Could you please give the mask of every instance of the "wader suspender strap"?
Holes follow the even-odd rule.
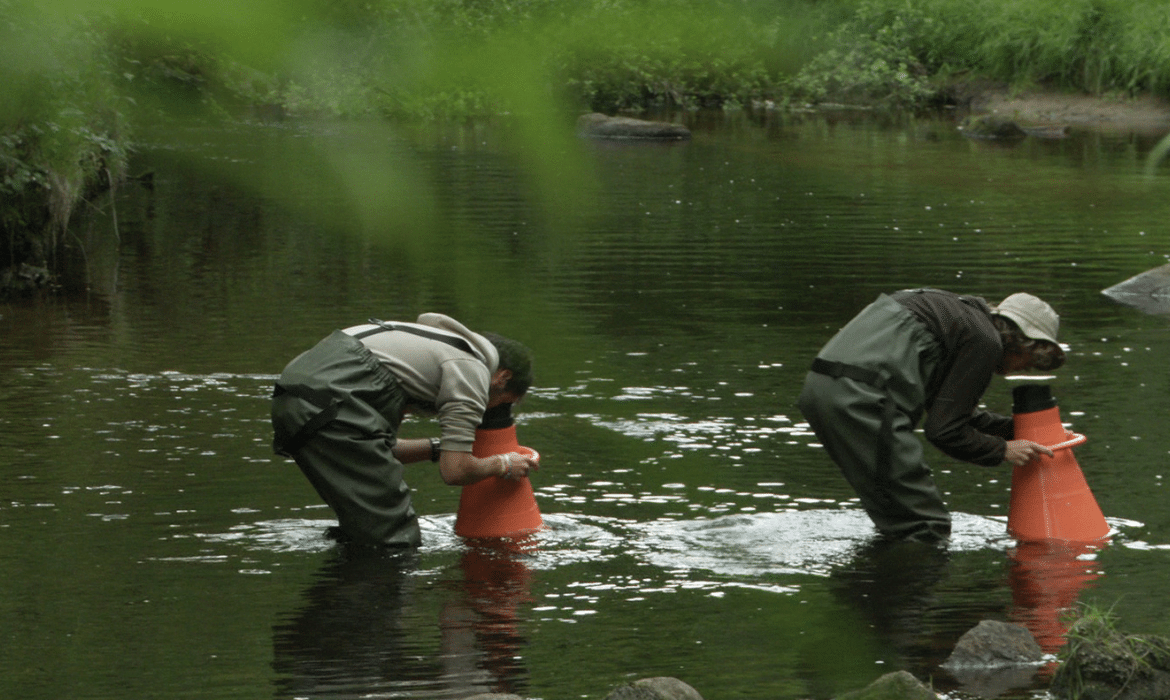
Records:
[[[834,378],[845,377],[868,385],[883,392],[882,405],[882,419],[880,431],[881,438],[875,455],[880,478],[888,480],[891,467],[891,446],[893,429],[892,425],[896,410],[895,403],[887,390],[889,376],[885,371],[880,372],[840,362],[826,360],[818,357],[813,360],[811,371]]]
[[[447,344],[471,355],[478,356],[467,341],[461,338],[455,337],[413,326],[400,325],[371,318],[367,322],[379,327],[364,331],[353,336],[359,340],[378,333],[390,331],[402,331]]]
[[[277,384],[273,393],[274,398],[286,393],[301,399],[322,410],[308,421],[289,440],[281,440],[278,435],[274,441],[274,449],[277,454],[290,456],[301,448],[315,432],[336,418],[343,400],[335,398],[327,392],[312,389],[301,385],[285,386]],[[361,339],[378,333],[390,331],[404,331],[446,344],[474,356],[479,357],[466,340],[416,327],[399,325],[371,318],[368,322],[378,327],[354,335],[354,339]]]
[[[334,419],[338,414],[342,401],[325,392],[300,385],[285,386],[280,384],[276,384],[273,396],[275,398],[286,393],[303,400],[321,409],[321,411],[308,421],[289,440],[281,440],[279,435],[274,437],[274,451],[278,454],[290,456],[301,448],[315,432]]]

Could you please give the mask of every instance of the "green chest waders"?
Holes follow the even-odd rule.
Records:
[[[361,343],[360,338],[388,331],[410,332],[475,354],[465,340],[414,327],[371,321],[376,327],[355,337],[338,330],[288,364],[275,386],[272,408],[275,452],[292,457],[312,485],[337,516],[342,532],[356,541],[386,546],[418,546],[421,542],[417,516],[411,504],[410,491],[404,479],[405,468],[392,454],[397,433],[408,399],[397,378]]]
[[[827,343],[813,363],[800,398],[800,408],[822,445],[860,498],[862,505],[878,529],[889,536],[945,536],[950,531],[950,517],[924,460],[922,443],[913,431],[924,411],[926,382],[939,358],[939,344],[925,326],[892,298],[884,294],[847,324]]]

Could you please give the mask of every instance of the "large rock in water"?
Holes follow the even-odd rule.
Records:
[[[897,671],[882,676],[865,688],[838,696],[837,700],[938,700],[938,696],[929,688],[907,671]]]
[[[599,113],[591,113],[580,116],[577,123],[578,134],[586,137],[610,139],[684,140],[691,137],[690,131],[681,125],[668,122],[642,120],[628,117],[610,116]]]
[[[1028,687],[1045,655],[1030,631],[1021,625],[992,620],[984,620],[961,637],[952,653],[942,666],[962,684],[964,691],[983,697],[997,697],[1009,689]]]
[[[692,687],[680,680],[672,677],[652,677],[638,680],[619,687],[606,696],[605,700],[703,700],[702,696]]]
[[[1027,136],[1027,132],[1015,121],[999,115],[974,115],[967,117],[958,129],[965,135],[972,138],[1002,141],[1017,141]]]
[[[1170,263],[1139,274],[1106,289],[1101,293],[1117,302],[1134,307],[1146,313],[1155,314],[1170,314]]]
[[[1043,651],[1031,633],[1021,625],[992,620],[983,620],[961,637],[952,653],[943,666],[954,668],[975,666],[982,667],[1037,663],[1043,659]]]

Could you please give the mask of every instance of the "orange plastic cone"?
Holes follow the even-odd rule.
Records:
[[[1013,390],[1014,435],[1016,439],[1027,439],[1047,446],[1055,452],[1053,457],[1041,455],[1013,470],[1008,527],[1009,533],[1020,541],[1062,540],[1072,542],[1093,542],[1106,537],[1110,529],[1070,448],[1085,441],[1085,437],[1066,431],[1062,424],[1056,403],[1047,385],[1021,385]]]
[[[544,526],[530,480],[526,477],[509,479],[493,476],[462,488],[455,526],[456,535],[467,538],[496,538],[522,535],[538,530]],[[510,405],[504,403],[503,410],[493,409],[494,415],[477,429],[472,451],[473,456],[480,458],[512,452],[519,452],[540,459],[536,451],[519,445],[510,412]]]

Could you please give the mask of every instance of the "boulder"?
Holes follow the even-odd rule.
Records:
[[[938,700],[938,696],[928,687],[919,681],[911,674],[905,671],[897,671],[882,676],[865,688],[838,696],[837,700]]]
[[[1134,307],[1148,314],[1170,314],[1170,263],[1139,274],[1106,289],[1102,293],[1116,302]]]
[[[1028,687],[1032,682],[1044,656],[1043,650],[1030,632],[1021,625],[992,620],[984,620],[961,637],[951,655],[942,665],[961,685],[965,692],[985,698],[996,697],[1011,689]]]
[[[969,115],[959,127],[963,134],[972,138],[986,139],[1002,141],[1015,141],[1027,137],[1027,132],[1015,121],[999,115]]]
[[[1049,693],[1058,698],[1081,700],[1163,700],[1170,697],[1170,639],[1149,635],[1127,635],[1115,630],[1107,618],[1086,616],[1075,622],[1067,634],[1067,643],[1062,655],[1062,662],[1053,677]]]
[[[27,294],[49,286],[52,279],[51,274],[47,268],[33,266],[26,263],[20,263],[19,265],[0,270],[0,298]]]
[[[1022,625],[992,620],[983,620],[961,637],[952,653],[942,666],[948,668],[1000,666],[1037,663],[1043,661],[1043,651],[1031,633]]]
[[[681,140],[690,139],[691,131],[680,125],[668,122],[642,120],[628,117],[610,116],[598,113],[583,114],[577,121],[578,135],[594,138],[609,139]]]
[[[614,689],[610,694],[606,696],[605,700],[703,700],[702,696],[692,687],[680,680],[672,677],[652,677],[638,680]]]

